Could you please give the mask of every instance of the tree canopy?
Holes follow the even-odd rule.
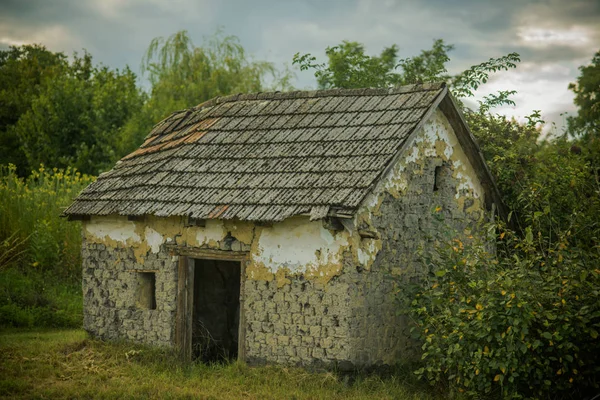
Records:
[[[18,167],[20,173],[27,173],[29,169],[26,155],[22,147],[18,136],[14,129],[14,125],[19,121],[20,117],[30,109],[33,101],[40,93],[47,82],[55,78],[67,63],[65,55],[61,53],[52,53],[43,46],[39,45],[24,45],[20,47],[10,47],[9,50],[0,51],[0,112],[0,164],[7,164],[12,163]]]
[[[150,80],[151,88],[148,99],[143,106],[140,113],[133,118],[125,129],[120,145],[121,154],[125,154],[137,148],[153,125],[174,111],[194,106],[215,97],[238,93],[258,92],[267,89],[289,90],[291,74],[286,70],[280,71],[270,62],[253,60],[246,52],[236,36],[225,35],[220,31],[205,39],[201,46],[195,46],[186,31],[180,31],[167,38],[158,37],[152,40],[142,61],[142,73]]]
[[[85,51],[80,57],[76,53],[71,61],[62,53],[51,52],[41,45],[13,47],[0,53],[0,146],[0,164],[15,164],[22,177],[42,163],[54,167],[75,167],[84,173],[97,174],[111,167],[116,160],[138,147],[153,125],[174,111],[191,107],[217,96],[274,89],[289,90],[292,74],[286,69],[277,69],[271,62],[255,60],[247,54],[237,37],[225,35],[220,31],[205,39],[201,46],[195,46],[185,30],[166,38],[155,38],[150,44],[142,61],[142,72],[152,86],[148,92],[143,89],[137,76],[127,67],[120,70],[93,63],[92,56]]]
[[[591,64],[579,67],[580,74],[576,82],[569,85],[569,89],[575,93],[574,103],[578,108],[577,115],[568,118],[569,131],[573,135],[600,136],[600,51],[597,51],[591,61]]]

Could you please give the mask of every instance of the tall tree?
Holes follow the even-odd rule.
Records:
[[[0,51],[0,165],[11,163],[17,166],[20,175],[28,174],[29,169],[26,156],[14,127],[18,121],[31,107],[32,103],[42,90],[45,84],[58,76],[67,63],[65,54],[59,53],[54,53],[47,50],[43,45],[25,45],[20,47],[12,46],[7,50]]]
[[[92,65],[92,56],[87,53],[80,57],[76,55],[72,64],[64,64],[54,78],[46,81],[32,101],[29,108],[13,126],[29,165],[34,166],[42,163],[54,167],[75,167],[85,173],[96,174],[110,167],[115,161],[117,140],[123,127],[132,116],[138,113],[143,102],[143,95],[136,85],[136,77],[127,67],[122,71]]]
[[[446,71],[445,63],[449,61],[447,54],[454,46],[444,44],[443,40],[439,39],[434,41],[432,49],[422,51],[420,55],[406,59],[399,59],[399,47],[395,44],[384,49],[379,56],[370,56],[366,54],[364,46],[357,42],[344,41],[339,45],[326,48],[325,52],[328,59],[326,63],[317,63],[315,57],[308,53],[303,55],[296,53],[293,59],[293,64],[297,65],[302,70],[314,69],[319,89],[344,88],[379,87],[389,87],[398,85],[444,79]]]
[[[237,93],[258,92],[266,88],[286,90],[291,88],[289,71],[278,71],[271,62],[253,60],[246,52],[236,36],[225,36],[220,30],[206,39],[201,46],[195,46],[186,31],[180,31],[166,39],[159,37],[152,40],[142,62],[142,71],[148,78],[152,86],[149,100],[144,106],[140,115],[131,120],[121,139],[121,153],[124,154],[136,148],[153,125],[174,111],[191,107],[215,97]]]
[[[360,43],[344,41],[339,45],[326,48],[327,62],[318,63],[316,57],[308,53],[304,54],[296,53],[293,58],[293,62],[301,71],[313,70],[319,89],[343,88],[384,87],[438,81],[449,81],[454,95],[459,98],[472,97],[479,86],[487,82],[491,73],[515,68],[520,59],[519,54],[512,53],[477,64],[455,76],[448,75],[446,65],[450,60],[448,54],[455,46],[446,44],[442,39],[435,39],[431,49],[421,51],[418,55],[404,59],[399,59],[399,48],[396,44],[385,48],[379,56],[370,56],[366,54],[364,46]],[[488,96],[480,104],[486,111],[493,107],[505,104],[515,105],[509,97],[514,91],[503,91],[496,94]]]
[[[580,74],[576,82],[569,85],[569,89],[575,93],[574,103],[578,108],[578,114],[568,118],[568,123],[569,131],[573,136],[600,137],[600,51],[598,51],[591,60],[591,64],[579,67]]]

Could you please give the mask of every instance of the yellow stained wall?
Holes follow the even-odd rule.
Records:
[[[123,216],[92,217],[83,227],[86,241],[93,243],[101,243],[111,247],[132,247],[138,263],[143,264],[147,254],[159,253],[161,245],[168,243],[210,249],[219,249],[221,241],[229,234],[250,249],[246,271],[248,279],[270,281],[274,280],[281,286],[290,282],[287,276],[301,274],[306,278],[325,283],[341,272],[343,255],[350,254],[356,265],[361,265],[366,269],[370,268],[383,245],[380,239],[361,239],[357,229],[375,229],[371,222],[372,216],[377,215],[385,194],[388,193],[397,198],[404,194],[410,182],[406,167],[411,163],[418,165],[417,172],[423,174],[426,158],[437,158],[451,164],[457,188],[455,200],[461,210],[469,197],[474,201],[466,212],[483,212],[483,189],[471,164],[462,150],[446,117],[438,110],[416,135],[388,175],[365,200],[352,221],[343,231],[333,231],[326,229],[321,221],[311,221],[306,217],[298,216],[276,223],[269,227],[256,225],[252,222],[236,221],[206,220],[206,227],[186,226],[182,217],[161,218],[148,215],[144,221],[129,221]]]

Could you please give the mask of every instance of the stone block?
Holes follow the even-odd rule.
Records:
[[[296,347],[296,354],[299,359],[300,357],[300,360],[305,360],[309,359],[310,355],[309,348],[304,346],[298,346],[300,347]]]
[[[321,326],[310,326],[309,332],[310,330],[310,335],[317,338],[321,336]]]
[[[283,336],[278,336],[277,340],[277,344],[282,347],[287,346],[289,346],[290,342],[290,338],[289,336],[281,335]]]
[[[302,342],[302,336],[297,335],[295,336],[291,336],[290,338],[290,342],[291,346],[296,347],[300,346]]]
[[[329,337],[324,337],[320,339],[319,343],[321,348],[328,349],[332,347],[333,345],[333,338]]]
[[[302,345],[309,346],[313,346],[315,342],[313,336],[302,336]]]
[[[318,347],[314,347],[313,349],[312,347],[312,357],[316,359],[324,359],[325,357],[325,352],[322,348]]]

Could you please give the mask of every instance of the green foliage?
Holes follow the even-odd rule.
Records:
[[[119,152],[123,155],[138,147],[153,125],[174,111],[194,106],[215,97],[238,93],[259,92],[270,86],[266,83],[270,80],[271,89],[290,90],[290,75],[288,71],[278,71],[271,62],[253,60],[247,54],[237,37],[224,35],[221,31],[206,39],[200,48],[194,45],[186,31],[180,31],[166,39],[159,37],[152,40],[142,63],[142,69],[152,85],[150,97],[138,115],[130,121],[122,136]]]
[[[18,264],[22,257],[26,251],[26,245],[28,238],[23,239],[18,236],[16,231],[11,235],[0,242],[0,271],[11,267]]]
[[[598,138],[600,135],[600,50],[592,57],[591,64],[579,67],[580,73],[576,83],[571,83],[568,88],[575,93],[574,103],[578,106],[578,115],[568,118],[569,131],[572,136],[594,137]]]
[[[327,48],[325,52],[328,58],[328,63],[317,63],[316,58],[310,54],[295,53],[292,63],[296,65],[302,70],[314,69],[319,89],[377,87],[388,87],[406,84],[440,80],[446,71],[445,64],[449,59],[446,52],[452,50],[453,46],[445,44],[442,39],[434,40],[432,50],[423,50],[419,56],[398,60],[398,45],[393,45],[384,49],[379,57],[366,55],[364,46],[357,42],[344,41],[339,45]],[[403,72],[395,72],[399,67]]]
[[[83,308],[81,286],[78,282],[65,281],[52,273],[34,270],[21,270],[17,268],[10,268],[0,272],[0,327],[23,327],[27,328],[40,327],[80,327],[83,319]]]
[[[540,143],[535,114],[531,124],[525,125],[480,113],[468,113],[467,118],[474,132],[478,133],[483,151],[507,203],[519,217],[519,232],[501,228],[497,246],[497,257],[491,257],[483,243],[462,242],[459,235],[451,231],[447,243],[422,256],[429,275],[404,300],[410,304],[407,310],[415,321],[415,334],[423,343],[424,365],[417,372],[422,377],[476,397],[496,392],[507,398],[531,397],[540,398],[566,393],[589,394],[598,388],[600,371],[593,355],[600,351],[597,333],[600,326],[600,304],[598,300],[600,279],[600,182],[598,174],[598,148],[581,148],[563,139]],[[489,241],[495,239],[493,228]]]
[[[513,210],[518,210],[518,198],[524,188],[525,182],[529,177],[528,173],[532,164],[536,162],[535,154],[541,146],[537,143],[541,132],[534,126],[522,125],[513,119],[509,120],[502,116],[478,112],[465,111],[465,118],[471,130],[477,139],[485,160],[493,175],[507,206]]]
[[[122,71],[93,66],[91,56],[86,52],[83,57],[76,57],[72,63],[63,67],[59,77],[46,82],[37,97],[32,101],[31,106],[19,119],[14,128],[30,166],[42,163],[60,168],[74,167],[86,173],[96,174],[111,167],[116,160],[116,138],[120,136],[121,129],[132,116],[138,113],[143,101],[143,95],[136,86],[136,77],[128,68]]]
[[[0,51],[0,103],[3,107],[0,107],[0,164],[7,165],[11,163],[18,166],[20,175],[25,174],[29,170],[26,157],[14,127],[22,115],[30,109],[32,103],[39,95],[46,82],[53,80],[58,76],[67,63],[65,55],[61,53],[54,53],[47,50],[42,45],[25,45],[20,47],[11,47],[7,50]]]
[[[562,232],[570,232],[570,243],[581,249],[597,254],[600,222],[600,178],[598,174],[598,149],[589,148],[580,153],[573,151],[573,144],[563,139],[548,143],[542,143],[524,172],[522,178],[513,183],[520,188],[514,208],[522,215],[521,219],[525,225],[531,225],[549,239],[551,243],[557,242]],[[542,246],[538,248],[544,255],[547,251]]]
[[[448,75],[446,65],[450,60],[448,54],[455,46],[445,44],[443,40],[437,39],[430,50],[423,50],[419,55],[405,59],[398,59],[398,46],[394,44],[384,49],[380,56],[367,56],[363,45],[357,42],[343,41],[340,45],[326,48],[327,63],[317,63],[316,58],[308,53],[301,56],[299,52],[294,55],[293,62],[301,71],[314,70],[319,89],[377,87],[390,87],[409,84],[442,81],[448,82],[453,95],[459,99],[474,96],[474,92],[489,79],[490,74],[515,68],[520,59],[519,54],[513,52],[498,58],[491,58],[485,62],[475,65],[455,76]],[[484,115],[492,108],[504,105],[516,105],[510,98],[517,91],[501,91],[483,97],[483,101],[479,101],[479,112]]]
[[[18,177],[14,166],[0,168],[0,327],[12,326],[21,327],[79,327],[82,320],[82,308],[80,279],[81,275],[81,224],[68,221],[59,217],[62,209],[70,203],[75,195],[91,182],[92,178],[69,169],[47,171],[42,167],[26,179]]]
[[[452,90],[454,95],[459,98],[472,97],[477,89],[483,84],[487,83],[490,73],[494,73],[500,71],[506,71],[510,69],[516,68],[516,63],[521,61],[519,53],[508,53],[510,54],[497,58],[491,58],[487,61],[473,66],[452,78]],[[499,97],[500,101],[497,105],[505,104],[506,96],[501,94]],[[511,92],[504,92],[509,94]]]
[[[526,227],[524,237],[507,230],[501,232],[498,247],[501,257],[491,257],[483,243],[463,242],[455,237],[424,256],[428,276],[403,299],[415,323],[414,334],[422,342],[423,366],[415,373],[435,384],[444,384],[452,391],[466,394],[471,398],[480,398],[485,394],[495,394],[505,398],[544,398],[568,393],[580,397],[598,390],[600,369],[595,356],[600,350],[600,343],[597,339],[600,328],[600,269],[600,255],[573,245],[571,231],[561,231],[557,241],[546,237],[534,225]]]
[[[51,272],[69,281],[77,281],[80,277],[81,224],[74,222],[69,222],[65,219],[58,218],[63,208],[69,205],[73,198],[94,179],[68,168],[64,170],[53,169],[49,171],[42,167],[25,179],[18,177],[14,166],[0,168],[0,242],[19,243],[21,249],[18,256],[11,259],[10,263],[25,271],[31,268]]]
[[[589,249],[593,238],[589,233],[588,229],[598,223],[600,185],[598,174],[600,163],[600,147],[584,143],[578,143],[559,138],[549,141],[540,141],[540,130],[536,124],[539,117],[534,114],[530,117],[530,123],[524,125],[500,116],[487,115],[480,113],[467,112],[465,117],[480,144],[482,152],[499,188],[505,203],[513,212],[513,219],[521,228],[532,223],[531,216],[552,210],[552,215],[545,220],[545,226],[539,229],[550,237],[555,238],[555,231],[567,229],[575,221],[581,228],[573,233],[573,238],[577,240],[579,245]]]
[[[314,69],[319,89],[342,88],[383,87],[399,84],[401,76],[394,71],[398,55],[398,48],[395,44],[383,50],[380,56],[369,56],[365,54],[364,46],[356,42],[343,41],[340,45],[329,47],[324,51],[329,59],[327,63],[316,63],[316,58],[310,54],[301,55],[296,53],[293,59],[293,64],[298,66],[301,71]]]
[[[402,84],[410,84],[427,82],[446,81],[450,78],[447,74],[446,64],[451,59],[447,56],[448,52],[454,49],[454,45],[446,45],[442,39],[436,39],[431,50],[425,50],[421,51],[420,55],[411,58],[400,60],[398,65],[402,70]]]

